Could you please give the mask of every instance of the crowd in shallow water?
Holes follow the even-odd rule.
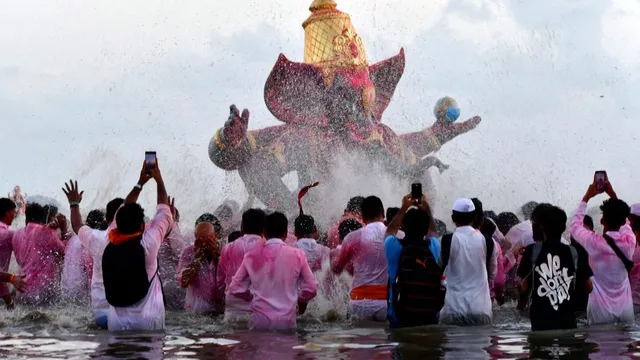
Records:
[[[299,213],[289,218],[281,212],[239,206],[228,200],[212,213],[204,213],[195,221],[193,233],[181,234],[179,211],[167,193],[159,166],[144,163],[138,181],[126,197],[111,200],[104,210],[90,210],[83,219],[82,192],[75,180],[63,185],[70,212],[68,220],[53,203],[30,198],[19,204],[8,198],[0,199],[0,294],[8,309],[25,304],[47,306],[61,301],[81,303],[90,302],[96,324],[112,331],[165,329],[165,309],[180,310],[247,324],[250,329],[295,329],[297,319],[319,292],[336,303],[348,298],[348,317],[383,322],[394,328],[435,324],[480,325],[492,323],[492,307],[514,300],[523,316],[530,317],[533,330],[568,329],[577,327],[577,317],[586,316],[589,324],[632,323],[640,305],[640,252],[636,252],[636,237],[640,232],[640,204],[629,206],[619,198],[608,180],[600,189],[593,181],[570,219],[561,208],[547,203],[526,203],[522,208],[523,222],[516,214],[485,211],[480,199],[460,198],[451,207],[451,219],[456,227],[450,233],[443,222],[434,218],[426,197],[412,193],[398,200],[399,207],[386,208],[377,196],[350,198],[340,219],[325,232],[320,232],[312,214]],[[148,219],[137,200],[149,180],[157,183],[157,205],[153,218]],[[603,232],[595,232],[592,218],[586,215],[588,201],[601,194],[609,197],[601,204]],[[25,226],[15,230],[11,228],[17,213],[24,209]],[[350,275],[349,294],[341,293],[344,272]],[[8,273],[12,253],[20,270],[15,274]]]

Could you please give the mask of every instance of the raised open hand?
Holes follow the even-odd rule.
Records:
[[[243,140],[245,136],[247,131],[250,114],[248,110],[244,109],[240,115],[238,108],[234,105],[230,105],[230,113],[229,117],[224,126],[223,134],[224,136],[224,141],[228,144],[236,144]]]
[[[62,188],[62,189],[66,196],[70,204],[76,203],[79,204],[82,200],[82,198],[84,191],[79,191],[77,181],[70,180],[69,183],[65,183],[65,188]]]

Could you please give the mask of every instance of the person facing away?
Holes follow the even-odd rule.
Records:
[[[362,203],[361,213],[365,226],[361,229],[355,231],[346,236],[339,253],[331,262],[332,271],[337,274],[341,274],[351,262],[354,270],[350,295],[349,314],[353,317],[383,322],[386,318],[387,306],[387,295],[386,291],[388,279],[387,264],[384,252],[384,244],[386,229],[384,222],[384,207],[381,200],[374,196],[368,196]]]
[[[341,244],[339,229],[340,224],[346,220],[353,219],[362,225],[363,225],[361,208],[364,200],[363,196],[358,196],[351,198],[348,202],[341,219],[329,229],[328,236],[328,246],[330,249],[334,249]]]
[[[479,325],[490,324],[492,320],[492,313],[489,281],[495,278],[497,266],[497,250],[495,246],[492,251],[488,253],[487,242],[484,235],[471,227],[476,217],[475,207],[470,199],[457,199],[453,205],[452,218],[456,228],[450,239],[450,248],[446,249],[444,236],[441,243],[442,250],[441,261],[447,283],[447,288],[444,305],[439,316],[439,323],[444,324],[469,325]],[[445,262],[445,250],[448,250],[448,261]]]
[[[402,206],[389,224],[386,232],[385,247],[389,279],[388,288],[388,307],[387,316],[391,328],[419,326],[434,324],[438,324],[438,316],[444,302],[444,295],[445,291],[441,283],[443,273],[438,263],[440,248],[439,242],[435,237],[435,222],[425,195],[420,199],[415,199],[409,194],[402,199]],[[401,223],[405,231],[405,237],[400,239],[395,235]]]
[[[177,273],[177,281],[182,287],[187,289],[184,304],[184,310],[188,312],[198,313],[217,314],[221,313],[221,296],[216,295],[216,265],[218,260],[219,254],[217,235],[214,225],[208,222],[201,222],[196,227],[194,231],[196,240],[193,245],[188,246],[181,255]]]
[[[33,202],[28,204],[25,213],[26,227],[17,230],[12,238],[11,247],[15,255],[16,261],[20,268],[20,272],[25,276],[27,287],[24,293],[18,294],[17,299],[21,302],[37,305],[45,305],[53,303],[58,299],[60,292],[60,285],[65,246],[53,229],[46,225],[47,212],[42,205]]]
[[[300,215],[295,219],[294,224],[295,234],[298,240],[293,246],[304,251],[309,265],[313,272],[321,270],[324,261],[329,259],[329,255],[330,251],[328,247],[318,244],[317,239],[319,236],[315,221],[313,217],[309,215]]]
[[[188,245],[185,238],[181,232],[179,225],[180,217],[179,210],[174,208],[174,221],[160,247],[159,254],[159,274],[163,284],[163,289],[165,304],[168,310],[178,310],[183,308],[186,294],[184,290],[177,281],[177,270],[181,255]]]
[[[140,330],[156,331],[165,329],[165,311],[161,280],[158,274],[158,254],[160,246],[173,221],[172,211],[157,159],[155,167],[149,168],[143,165],[138,183],[125,199],[124,205],[118,210],[115,217],[116,227],[110,230],[108,234],[109,243],[105,248],[102,259],[102,267],[106,299],[110,305],[108,317],[108,330],[113,331]],[[142,188],[151,177],[157,183],[157,210],[149,226],[145,226],[144,212],[140,205],[135,202]]]
[[[266,217],[265,235],[268,240],[263,246],[255,247],[246,254],[229,287],[229,292],[232,296],[239,297],[251,302],[250,328],[266,330],[279,329],[291,329],[296,327],[296,303],[298,307],[298,313],[303,314],[306,309],[308,302],[316,296],[318,284],[307,262],[304,252],[294,247],[286,246],[284,242],[288,231],[288,221],[284,214],[276,212]]]
[[[572,303],[574,306],[574,312],[576,312],[576,316],[586,316],[586,313],[589,295],[592,290],[592,285],[591,280],[589,283],[591,287],[587,288],[584,285],[586,279],[581,278],[583,271],[578,271],[576,279],[576,288],[572,297]],[[591,268],[589,264],[589,256],[584,247],[577,242],[571,236],[570,241],[571,246],[575,248],[577,252],[579,260],[578,266],[579,268],[588,267],[591,273]],[[586,214],[583,222],[585,227],[591,231],[594,231],[594,225],[593,218]]]
[[[573,329],[577,327],[573,303],[577,279],[581,278],[585,282],[581,284],[586,288],[590,287],[591,269],[587,266],[582,268],[578,261],[578,254],[576,250],[562,241],[562,235],[566,228],[567,217],[565,212],[557,206],[545,206],[535,217],[531,218],[533,229],[540,228],[541,235],[536,231],[536,238],[542,237],[542,240],[525,248],[517,273],[522,280],[520,289],[523,294],[529,294],[529,311],[532,331],[550,330]]]
[[[489,219],[484,217],[483,204],[479,199],[473,197],[472,201],[474,205],[476,215],[472,227],[485,236],[485,241],[489,241],[493,242],[493,246],[496,250],[497,264],[495,278],[489,281],[490,291],[492,302],[494,299],[500,304],[504,303],[504,292],[506,280],[503,263],[504,261],[500,243],[494,239],[494,236],[498,230],[494,223]]]
[[[634,265],[629,275],[635,314],[640,313],[640,250],[636,247],[632,260]],[[629,222],[636,239],[640,238],[640,202],[632,205],[630,209]],[[636,242],[636,246],[638,246],[638,242]]]
[[[244,317],[249,314],[251,303],[249,299],[232,296],[228,293],[228,289],[233,277],[240,267],[245,256],[245,254],[254,248],[264,245],[265,241],[263,237],[266,216],[264,211],[260,209],[249,209],[243,213],[241,226],[242,236],[222,249],[217,269],[216,282],[217,290],[218,294],[225,294],[225,319],[240,317]]]
[[[584,222],[588,201],[602,192],[596,190],[595,181],[589,187],[578,207],[570,223],[571,235],[589,253],[589,260],[594,272],[592,281],[594,290],[590,293],[587,308],[587,317],[589,324],[626,323],[631,323],[635,321],[634,317],[633,302],[628,273],[631,269],[633,256],[636,245],[636,238],[631,228],[627,223],[627,219],[630,213],[630,207],[623,201],[618,199],[616,194],[609,182],[605,182],[605,192],[609,195],[610,199],[604,201],[600,207],[602,214],[603,235],[598,234],[585,227]]]
[[[1,198],[0,201],[0,272],[8,273],[12,251],[11,243],[14,233],[10,228],[16,216],[16,204],[10,198]],[[14,308],[14,304],[9,283],[0,283],[0,295],[8,309]]]

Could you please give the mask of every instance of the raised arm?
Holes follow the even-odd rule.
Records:
[[[132,203],[136,203],[144,185],[146,184],[151,177],[151,173],[146,169],[146,165],[143,161],[143,165],[140,174],[139,179],[137,183],[127,196],[124,203],[127,204]]]
[[[62,189],[67,198],[69,202],[70,208],[70,217],[72,228],[75,234],[79,234],[80,230],[84,225],[82,217],[80,211],[80,205],[84,192],[79,190],[77,181],[70,180],[69,183],[65,183],[65,187]]]
[[[156,158],[156,164],[154,168],[149,170],[149,171],[157,184],[157,205],[169,205],[169,200],[168,196],[162,176],[159,167],[158,161]]]
[[[339,253],[337,257],[331,261],[331,268],[334,273],[338,274],[342,273],[351,260],[353,256],[354,250],[354,243],[359,240],[353,236],[359,236],[357,231],[349,234],[344,240],[341,248]]]
[[[387,227],[386,231],[385,238],[389,236],[396,236],[402,225],[404,217],[407,211],[415,201],[412,198],[411,194],[402,197],[402,206],[398,212],[391,221]]]

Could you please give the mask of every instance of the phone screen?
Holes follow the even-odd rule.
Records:
[[[145,153],[145,163],[146,167],[150,169],[154,169],[156,165],[156,152],[154,151],[148,151],[146,152]]]
[[[595,186],[597,191],[604,191],[605,189],[605,184],[607,180],[607,176],[606,171],[596,171],[594,176]]]
[[[420,200],[422,197],[422,187],[421,183],[415,183],[411,185],[411,194],[413,199],[415,199]]]

